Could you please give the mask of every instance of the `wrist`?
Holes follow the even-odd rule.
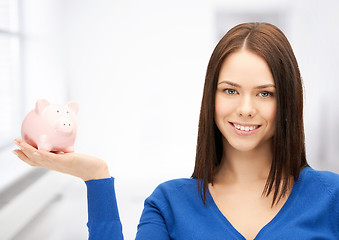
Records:
[[[91,172],[91,174],[83,178],[81,178],[85,181],[101,179],[107,178],[111,178],[111,176],[109,172],[108,165],[105,163],[104,165],[94,171]]]

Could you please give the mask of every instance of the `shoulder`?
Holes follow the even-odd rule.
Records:
[[[302,202],[304,203],[310,202],[310,199],[312,199],[312,209],[322,209],[323,213],[328,212],[328,216],[329,215],[333,217],[333,223],[339,224],[339,174],[329,171],[316,170],[310,167],[306,167],[301,173],[302,189],[304,197]]]
[[[304,174],[304,181],[312,185],[320,185],[320,187],[322,187],[331,194],[336,194],[334,193],[339,192],[339,174],[329,171],[316,170],[310,167],[306,167],[302,172],[301,174]]]
[[[189,178],[182,178],[180,179],[176,179],[167,181],[162,183],[158,185],[150,196],[146,200],[147,203],[155,204],[159,206],[166,206],[171,205],[175,203],[180,202],[184,204],[186,202],[188,203],[193,201],[197,201],[200,197],[197,185],[197,180]]]
[[[164,182],[160,184],[159,184],[157,188],[166,189],[178,189],[184,187],[191,187],[191,186],[196,184],[196,179],[188,178],[178,178],[180,179],[175,179]]]
[[[184,193],[191,192],[191,191],[196,189],[197,183],[196,184],[196,179],[186,178],[182,178],[178,179],[175,179],[164,182],[158,185],[154,191],[153,194],[161,194],[163,195]]]
[[[301,171],[300,178],[302,183],[302,187],[299,191],[300,193],[302,192],[305,199],[303,200],[308,201],[311,197],[314,203],[328,204],[337,215],[339,219],[339,174],[330,171],[326,171],[316,170],[310,167],[306,167]]]

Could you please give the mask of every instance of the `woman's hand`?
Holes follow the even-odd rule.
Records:
[[[110,172],[109,174],[107,163],[101,159],[91,156],[83,154],[75,153],[53,153],[45,151],[39,150],[19,139],[15,139],[14,142],[18,145],[19,149],[14,150],[13,153],[17,155],[21,160],[32,166],[41,167],[75,176],[80,178],[84,180],[84,181],[105,178],[110,178]]]

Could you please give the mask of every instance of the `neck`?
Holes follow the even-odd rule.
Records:
[[[239,151],[231,146],[225,141],[224,145],[225,153],[222,159],[220,167],[215,180],[220,183],[231,184],[247,184],[261,182],[266,182],[268,177],[271,166],[273,156],[271,142],[269,141],[257,148],[250,151],[242,152],[244,151]]]

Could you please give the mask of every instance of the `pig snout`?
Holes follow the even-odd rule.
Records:
[[[56,130],[61,133],[68,135],[73,133],[74,128],[74,124],[71,120],[67,119],[61,119],[57,122],[56,126]]]

